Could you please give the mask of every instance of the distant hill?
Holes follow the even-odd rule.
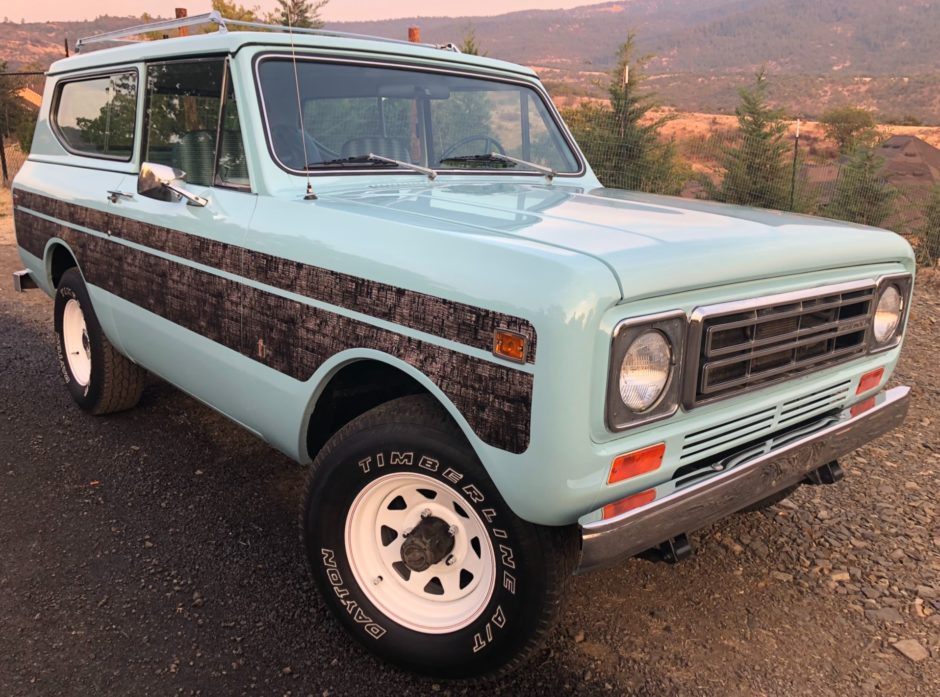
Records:
[[[633,0],[622,0],[564,10],[520,11],[493,17],[422,18],[331,24],[337,30],[405,39],[409,25],[420,25],[423,40],[435,43],[459,42],[472,26],[480,47],[490,55],[533,66],[558,94],[601,95],[596,83],[611,67],[616,49],[630,31],[636,32],[640,51],[656,54],[649,67],[664,101],[686,110],[731,110],[737,101],[736,88],[761,64],[774,76],[772,97],[797,113],[817,114],[831,104],[856,102],[891,115],[909,114],[929,122],[940,123],[940,51],[936,50],[940,27],[940,2],[933,0]],[[38,62],[44,65],[62,54],[62,40],[137,23],[137,18],[102,17],[95,21],[30,24],[0,24],[0,59],[13,65]]]

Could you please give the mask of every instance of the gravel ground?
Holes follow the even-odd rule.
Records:
[[[737,515],[693,536],[699,554],[676,567],[633,559],[616,568],[577,579],[561,623],[537,661],[502,685],[440,684],[397,671],[359,650],[328,615],[308,578],[295,527],[303,470],[191,398],[162,383],[150,387],[136,411],[98,419],[79,413],[61,384],[54,355],[50,301],[39,292],[13,295],[8,274],[17,268],[8,192],[0,192],[0,695],[154,694],[303,695],[400,694],[755,695],[940,694],[940,371],[940,277],[922,273],[898,382],[915,385],[915,403],[906,426],[844,460],[848,477],[836,487],[805,487],[767,512]]]

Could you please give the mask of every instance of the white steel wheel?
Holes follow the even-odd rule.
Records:
[[[75,381],[83,387],[88,385],[91,375],[91,349],[85,317],[79,301],[73,298],[67,301],[64,309],[62,321],[62,337],[69,369]]]
[[[351,569],[359,586],[370,602],[398,624],[421,633],[442,634],[461,630],[480,616],[493,594],[496,563],[493,547],[484,524],[471,505],[457,492],[435,479],[418,473],[393,473],[374,480],[359,492],[348,512],[345,527],[345,542]]]

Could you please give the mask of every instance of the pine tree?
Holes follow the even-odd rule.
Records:
[[[596,173],[605,186],[655,193],[678,194],[687,178],[683,169],[678,162],[674,145],[661,139],[659,129],[673,117],[665,116],[650,118],[650,112],[658,106],[655,94],[646,88],[644,68],[652,56],[635,57],[635,35],[631,33],[619,50],[617,64],[611,74],[607,88],[610,102],[609,107],[586,103],[566,113],[566,119]]]
[[[881,226],[894,213],[894,204],[898,191],[886,182],[881,172],[884,161],[868,149],[858,149],[842,167],[839,176],[833,198],[824,211],[827,216],[838,219],[873,226]]]
[[[482,52],[476,36],[475,28],[472,24],[468,24],[461,43],[459,47],[460,52],[467,55],[481,56],[485,56],[486,52]]]
[[[782,110],[771,108],[767,102],[768,82],[764,69],[756,74],[754,83],[750,86],[739,89],[741,101],[736,110],[740,136],[736,144],[723,148],[721,159],[725,174],[717,187],[711,180],[702,180],[707,192],[716,201],[780,210],[791,210],[791,195],[793,158],[791,147],[786,138],[787,125]],[[793,193],[793,209],[805,210],[811,206],[801,191]]]
[[[321,9],[328,4],[329,0],[277,0],[278,8],[269,16],[269,20],[278,24],[287,25],[297,28],[322,28],[324,23],[319,14]]]

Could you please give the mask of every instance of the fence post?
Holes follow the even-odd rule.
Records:
[[[795,201],[795,191],[797,174],[798,151],[800,136],[800,130],[801,122],[798,117],[796,128],[796,134],[794,143],[794,147],[791,182],[790,203],[790,211],[794,211]]]
[[[2,171],[2,182],[5,186],[9,184],[9,178],[7,162],[5,152],[5,144],[2,137],[0,137],[0,171]]]

